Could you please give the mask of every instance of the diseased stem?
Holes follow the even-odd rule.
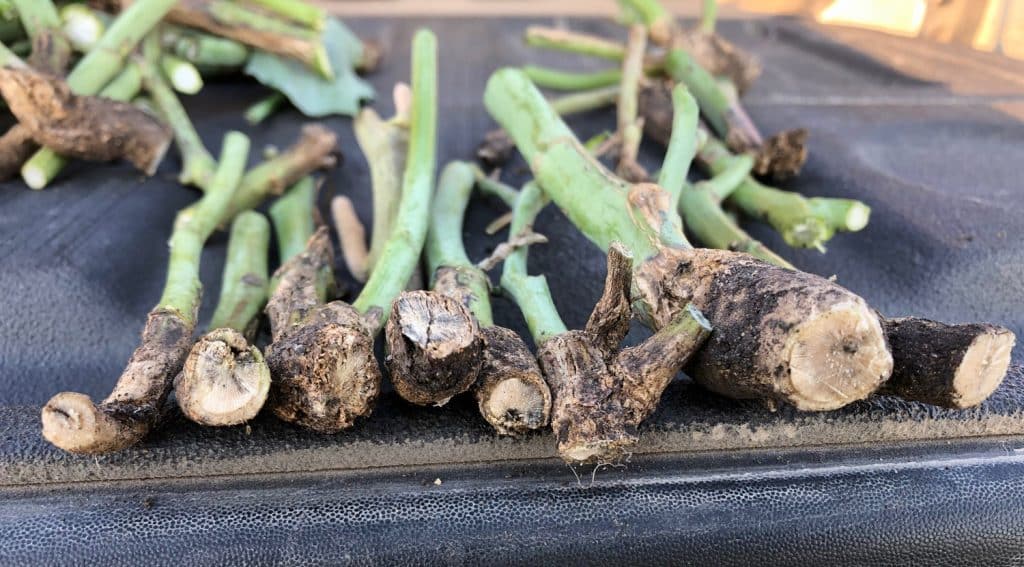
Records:
[[[276,230],[278,249],[282,263],[296,256],[305,249],[308,240],[314,232],[315,226],[313,215],[316,197],[316,185],[312,178],[307,176],[296,183],[282,196],[277,199],[268,211]]]
[[[572,72],[531,65],[523,66],[523,70],[537,86],[550,89],[568,91],[573,91],[600,88],[618,84],[622,78],[622,69],[610,69],[593,72]]]
[[[647,42],[647,33],[644,25],[636,24],[630,27],[627,54],[623,61],[621,87],[618,102],[618,132],[621,138],[621,145],[616,173],[625,180],[636,182],[644,180],[648,177],[647,172],[637,162],[637,156],[642,136],[642,121],[638,122],[638,94],[643,75],[643,60]]]
[[[135,64],[140,69],[145,87],[162,116],[172,128],[182,164],[178,179],[179,183],[203,188],[208,184],[216,167],[214,160],[200,138],[182,104],[153,63],[153,53],[154,45],[147,45],[149,52],[143,56],[135,58]]]
[[[83,394],[66,392],[55,395],[42,410],[43,435],[51,443],[69,452],[90,454],[113,452],[133,445],[142,439],[158,422],[173,380],[184,364],[191,343],[202,288],[199,278],[199,261],[204,242],[216,228],[228,207],[245,166],[249,145],[248,139],[242,133],[232,132],[225,136],[219,167],[209,190],[197,203],[177,213],[171,238],[167,278],[164,291],[156,307],[150,312],[140,346],[134,353],[112,393],[98,406]]]
[[[245,120],[251,125],[258,125],[264,121],[278,110],[287,99],[282,93],[276,91],[249,106],[244,113]]]
[[[607,251],[618,240],[639,260],[632,274],[633,310],[647,325],[657,330],[672,326],[690,302],[706,314],[716,330],[696,356],[688,373],[708,388],[733,397],[779,399],[804,410],[834,409],[870,395],[891,373],[892,363],[877,315],[859,297],[823,278],[772,266],[742,254],[689,247],[668,193],[654,184],[624,184],[596,163],[524,74],[514,69],[500,69],[488,80],[484,105],[511,136],[545,192],[587,237]],[[767,294],[777,298],[767,309],[760,301]],[[814,337],[814,341],[797,341],[796,337]]]
[[[373,204],[373,214],[370,243],[366,266],[368,275],[379,261],[397,214],[402,194],[402,178],[401,173],[405,168],[406,153],[408,146],[408,125],[404,122],[408,120],[400,109],[395,117],[385,121],[370,107],[361,110],[355,118],[353,125],[357,141],[369,165],[371,180]]]
[[[403,289],[416,268],[426,235],[429,216],[430,201],[434,184],[437,129],[437,48],[435,35],[427,30],[419,30],[413,39],[412,80],[413,101],[411,109],[409,143],[402,188],[402,199],[394,224],[380,255],[381,260],[375,265],[367,283],[352,306],[363,315],[379,312],[382,325],[390,310],[391,302]]]
[[[564,51],[597,57],[614,61],[621,61],[625,56],[626,51],[624,46],[616,42],[585,34],[575,33],[567,30],[535,26],[529,26],[525,33],[525,40],[528,45],[535,47]]]
[[[671,49],[666,57],[665,66],[667,72],[673,80],[685,84],[699,104],[701,112],[708,123],[716,133],[726,139],[734,139],[729,147],[758,147],[762,142],[761,137],[753,138],[747,137],[747,129],[739,127],[735,122],[737,118],[729,98],[722,90],[712,75],[685,51],[681,49]]]
[[[271,381],[270,371],[259,349],[249,343],[258,328],[258,315],[267,299],[267,258],[270,226],[263,215],[248,211],[239,215],[232,224],[220,296],[208,332],[193,346],[175,383],[175,392],[178,405],[186,417],[200,424],[210,426],[225,426],[241,424],[255,417],[266,401]]]

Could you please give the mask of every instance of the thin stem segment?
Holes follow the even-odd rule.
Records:
[[[270,216],[273,221],[276,232],[280,260],[283,263],[301,253],[306,247],[307,242],[315,230],[313,213],[315,208],[316,192],[316,185],[312,177],[305,177],[294,185],[281,197],[277,199],[268,211]]]
[[[601,88],[617,84],[622,80],[622,69],[610,69],[593,72],[573,72],[532,65],[523,66],[523,70],[538,87],[566,91],[574,91]]]
[[[413,39],[412,58],[412,103],[410,119],[410,139],[402,189],[402,198],[393,229],[386,242],[380,258],[363,290],[352,306],[363,315],[372,310],[379,311],[382,323],[389,313],[391,302],[401,292],[416,268],[426,235],[436,166],[437,108],[437,40],[430,30],[419,30]]]
[[[261,99],[248,107],[244,113],[244,117],[247,123],[254,125],[260,124],[277,111],[285,103],[286,97],[281,93],[276,91]]]
[[[17,11],[19,19],[32,42],[33,46],[30,62],[33,66],[51,73],[59,75],[63,74],[71,56],[71,46],[64,34],[60,17],[55,6],[51,0],[11,0]]]
[[[232,223],[219,300],[209,325],[210,329],[229,328],[251,337],[250,328],[266,302],[268,291],[268,254],[270,234],[270,226],[266,218],[257,212],[247,211],[240,214]]]
[[[529,276],[527,270],[528,247],[520,247],[510,254],[505,261],[501,279],[501,289],[512,297],[522,312],[534,341],[538,344],[568,331],[554,304],[544,275]],[[536,217],[548,202],[539,185],[535,183],[529,183],[520,191],[518,200],[513,211],[513,218],[510,229],[510,235],[518,235],[531,229]]]
[[[677,202],[685,184],[691,164],[697,152],[699,109],[696,101],[684,85],[679,84],[672,91],[673,108],[674,108],[671,138],[668,146],[659,178],[657,183],[670,194],[673,203]]]

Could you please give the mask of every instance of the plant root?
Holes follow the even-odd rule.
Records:
[[[0,68],[0,89],[11,110],[37,143],[50,148],[65,156],[94,161],[107,161],[123,158],[148,175],[152,175],[165,154],[172,139],[172,133],[162,122],[130,104],[100,98],[74,95],[62,80],[27,69]]]

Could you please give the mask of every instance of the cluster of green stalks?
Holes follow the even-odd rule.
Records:
[[[98,3],[110,12],[95,8],[96,3],[74,2],[57,5],[51,0],[11,0],[8,12],[0,16],[0,66],[20,66],[23,57],[30,67],[61,77],[69,92],[76,97],[98,97],[105,101],[129,103],[150,111],[156,106],[162,119],[174,127],[179,144],[188,151],[181,181],[197,186],[212,175],[214,161],[209,155],[199,156],[198,137],[174,124],[181,121],[180,105],[168,98],[200,93],[206,76],[242,71],[255,49],[303,62],[313,71],[327,78],[335,76],[321,37],[329,16],[320,8],[301,1],[256,0],[242,4],[226,0],[147,0]],[[0,180],[19,175],[32,190],[50,186],[71,158],[102,159],[110,152],[71,152],[67,147],[47,148],[40,133],[15,125],[0,141]],[[282,105],[284,96],[275,92],[245,113],[250,123],[263,121]],[[83,130],[94,130],[120,107],[106,104],[93,123],[73,125]],[[143,171],[151,176],[156,165]]]
[[[620,461],[638,444],[641,424],[657,409],[663,392],[683,368],[700,384],[723,395],[816,411],[834,410],[885,389],[904,398],[951,407],[968,407],[982,402],[1005,377],[1015,336],[1000,326],[882,318],[861,298],[829,280],[801,272],[739,227],[737,213],[767,222],[792,246],[819,248],[837,232],[863,230],[871,210],[849,199],[809,198],[761,182],[806,158],[802,137],[787,135],[765,142],[737,101],[750,78],[747,57],[715,34],[715,2],[708,2],[699,28],[687,31],[654,0],[623,0],[628,43],[531,27],[527,43],[604,58],[620,67],[588,76],[533,67],[498,69],[487,82],[483,104],[504,130],[487,137],[489,159],[521,152],[534,178],[517,190],[463,160],[447,164],[437,181],[438,89],[437,37],[423,29],[412,37],[410,84],[395,86],[395,116],[385,120],[367,107],[354,120],[355,137],[369,164],[374,212],[369,240],[351,200],[339,195],[330,204],[346,267],[364,287],[350,304],[337,298],[333,241],[320,219],[315,171],[335,165],[336,135],[319,125],[308,125],[295,145],[248,170],[249,139],[239,131],[226,135],[218,159],[207,150],[177,95],[202,88],[200,68],[237,65],[252,47],[267,49],[267,32],[293,40],[280,49],[325,74],[323,54],[302,49],[302,42],[323,28],[323,13],[300,3],[259,0],[244,5],[220,0],[136,0],[112,21],[81,6],[55,8],[15,0],[27,36],[64,36],[66,43],[31,61],[32,65],[66,66],[65,52],[86,51],[66,81],[70,93],[130,100],[142,92],[166,123],[181,154],[180,181],[203,192],[197,202],[178,213],[170,238],[166,288],[148,318],[140,343],[110,396],[98,403],[73,391],[55,395],[42,410],[43,436],[56,446],[75,453],[104,453],[132,446],[161,423],[171,392],[184,416],[204,426],[244,425],[265,409],[280,419],[319,433],[338,433],[371,414],[381,390],[382,375],[373,343],[383,333],[386,367],[397,395],[416,405],[439,406],[468,391],[474,395],[482,418],[500,434],[518,435],[550,426],[561,457],[572,464]],[[529,247],[547,241],[533,229],[539,213],[551,202],[608,257],[604,289],[583,329],[571,329],[563,322],[544,276],[528,274]],[[466,250],[462,223],[474,191],[507,204],[508,238],[489,258],[472,261]],[[194,341],[202,289],[198,265],[206,241],[218,229],[231,230],[219,298],[206,332]],[[580,143],[562,116],[615,105],[617,130],[596,144]],[[494,319],[491,293],[503,293],[519,307],[537,351]],[[65,158],[44,148],[31,161],[37,186],[53,179]],[[640,163],[639,146],[645,133],[668,146],[656,176]],[[634,318],[652,329],[652,336],[632,347],[621,345]],[[247,118],[256,122],[282,103],[277,95],[249,110]],[[15,52],[2,49],[3,67],[27,68]],[[271,229],[275,233],[279,269],[269,272]],[[537,86],[574,91],[554,100],[546,99]],[[700,182],[690,180],[693,164],[711,174]],[[613,170],[598,161],[611,151],[618,159]],[[269,220],[253,210],[270,197]],[[498,286],[486,273],[503,263]],[[176,25],[152,30],[165,16]],[[424,260],[428,290],[418,275]],[[684,230],[707,247],[695,248]],[[107,30],[90,43],[92,29]]]

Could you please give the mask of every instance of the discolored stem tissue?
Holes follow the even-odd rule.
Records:
[[[204,242],[215,229],[228,208],[246,163],[249,141],[242,133],[232,132],[225,137],[220,164],[210,190],[194,205],[179,212],[170,241],[170,255],[167,278],[162,298],[150,313],[142,335],[142,339],[112,393],[99,404],[94,404],[86,395],[70,392],[60,393],[49,400],[42,410],[43,437],[65,451],[90,454],[113,452],[136,444],[159,422],[161,411],[175,377],[182,368],[191,345],[202,287],[199,277],[199,262]]]
[[[196,423],[209,426],[225,426],[241,424],[254,418],[266,402],[271,380],[270,371],[260,350],[251,343],[258,329],[258,316],[267,298],[268,276],[267,263],[270,227],[264,216],[252,210],[239,215],[232,224],[220,295],[208,332],[195,343],[185,361],[183,369],[174,384],[177,403],[185,416]]]

